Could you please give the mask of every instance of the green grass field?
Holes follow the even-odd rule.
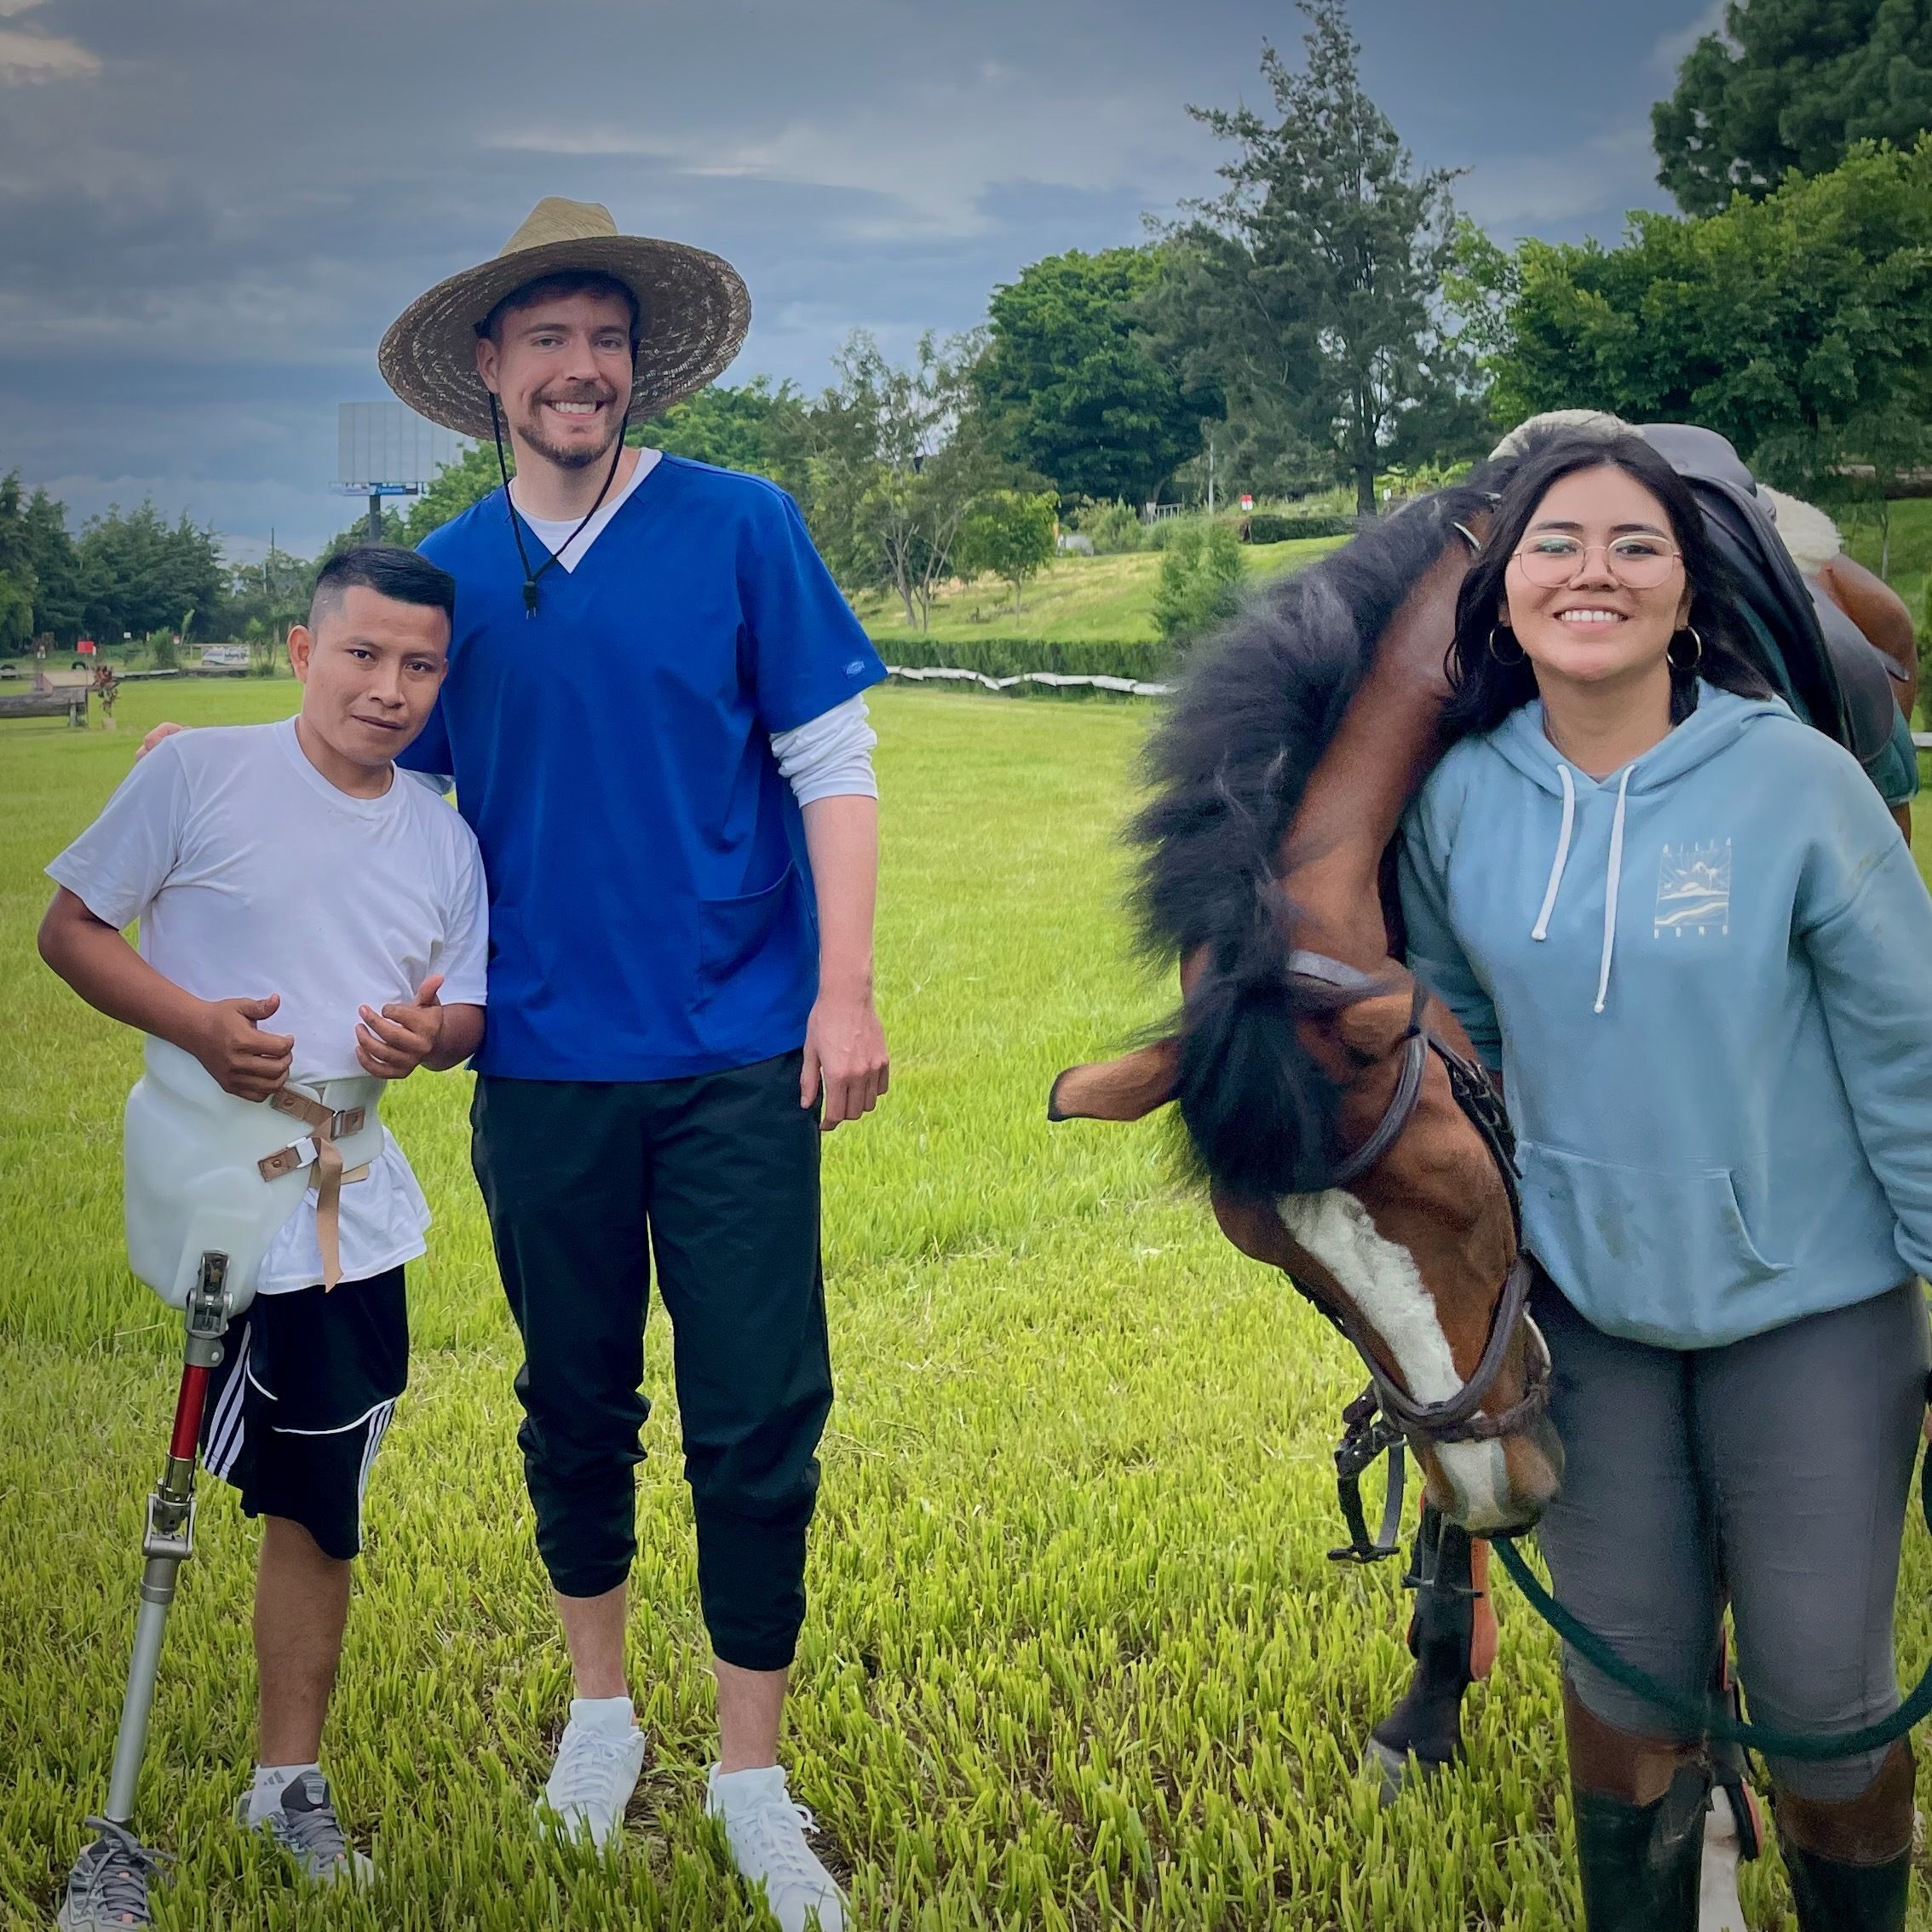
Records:
[[[1156,637],[1152,608],[1162,557],[1153,551],[1089,558],[1075,555],[1058,557],[1024,589],[1021,610],[1015,612],[1010,589],[991,577],[950,586],[934,601],[929,637],[945,641],[981,636],[1023,636],[1055,641],[1133,641]],[[1257,580],[1287,573],[1339,545],[1339,538],[1314,538],[1244,547],[1241,557],[1251,578]],[[854,599],[854,607],[869,632],[883,645],[912,632],[896,599],[868,593]]]
[[[895,1083],[882,1112],[829,1147],[828,1265],[839,1400],[831,1427],[789,1745],[795,1784],[851,1873],[857,1925],[869,1929],[1545,1928],[1575,1924],[1553,1644],[1505,1589],[1498,1678],[1470,1699],[1468,1766],[1382,1813],[1354,1769],[1360,1739],[1406,1679],[1396,1574],[1337,1568],[1330,1435],[1359,1372],[1283,1280],[1239,1258],[1168,1176],[1158,1130],[1044,1122],[1052,1072],[1116,1047],[1161,1010],[1166,993],[1125,963],[1116,831],[1147,707],[1032,704],[888,688],[877,698],[888,842],[878,965]],[[373,1893],[339,1903],[304,1898],[227,1820],[253,1755],[248,1596],[255,1534],[220,1485],[204,1483],[198,1542],[170,1633],[139,1822],[181,1860],[159,1923],[173,1928],[734,1928],[756,1923],[699,1808],[711,1713],[662,1316],[653,1316],[631,1672],[653,1749],[621,1852],[602,1861],[541,1840],[529,1811],[566,1708],[567,1670],[536,1557],[514,1440],[513,1345],[466,1159],[467,1076],[417,1076],[390,1111],[437,1211],[432,1257],[414,1272],[415,1380],[371,1481],[368,1544],[325,1754],[347,1820],[380,1864]],[[163,710],[197,722],[265,718],[292,708],[293,687],[251,681],[129,689],[116,734],[0,723],[0,1216],[6,1400],[0,1406],[0,1920],[44,1924],[86,1814],[101,1803],[135,1598],[141,1509],[165,1438],[179,1355],[176,1320],[128,1279],[119,1248],[118,1107],[136,1067],[135,1042],[80,1008],[33,956],[44,862],[94,812]],[[1903,1661],[1914,1673],[1932,1644],[1926,1538],[1909,1539]],[[1753,1925],[1780,1924],[1784,1882],[1770,1859],[1747,1873]]]

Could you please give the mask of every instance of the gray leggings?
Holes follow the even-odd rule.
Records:
[[[1682,1352],[1615,1338],[1592,1326],[1544,1277],[1532,1304],[1554,1358],[1551,1418],[1566,1451],[1562,1486],[1538,1533],[1558,1596],[1631,1664],[1690,1695],[1703,1693],[1715,1665],[1724,1594],[1732,1604],[1739,1675],[1757,1721],[1817,1735],[1855,1729],[1897,1707],[1892,1624],[1904,1516],[1926,1400],[1929,1324],[1918,1283],[1724,1347]],[[1567,1675],[1588,1710],[1619,1730],[1655,1737],[1681,1734],[1670,1719],[1567,1652]],[[1773,1776],[1797,1795],[1833,1802],[1858,1796],[1878,1772],[1883,1752],[1820,1764],[1772,1759]]]

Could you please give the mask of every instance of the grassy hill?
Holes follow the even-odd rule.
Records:
[[[980,636],[1025,636],[1065,642],[1152,641],[1157,635],[1151,612],[1162,558],[1159,553],[1144,552],[1110,556],[1058,558],[1026,588],[1016,614],[1009,587],[991,578],[948,586],[934,605],[929,637],[938,641],[962,641]],[[1341,538],[1315,538],[1246,547],[1242,557],[1251,578],[1259,580],[1287,573],[1337,546]],[[883,645],[911,634],[896,599],[868,594],[854,601],[867,631]]]

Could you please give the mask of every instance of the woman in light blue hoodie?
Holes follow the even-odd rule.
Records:
[[[1854,758],[1776,701],[1732,645],[1736,607],[1693,497],[1668,464],[1634,435],[1608,442],[1560,438],[1524,462],[1464,585],[1452,663],[1452,719],[1464,733],[1429,779],[1404,829],[1400,878],[1411,959],[1502,1077],[1520,1141],[1526,1243],[1542,1269],[1533,1306],[1556,1365],[1550,1414],[1567,1452],[1563,1490],[1540,1528],[1558,1594],[1632,1663],[1693,1695],[1710,1681],[1728,1591],[1743,1679],[1761,1721],[1820,1734],[1852,1730],[1896,1708],[1891,1624],[1904,1514],[1927,1392],[1927,1320],[1918,1275],[1932,1271],[1932,905],[1893,822]],[[1653,1707],[1570,1655],[1565,1669],[1566,1726],[1587,1922],[1593,1931],[1696,1925],[1704,1751]],[[1826,1764],[1773,1761],[1780,1842],[1803,1930],[1902,1927],[1912,1836],[1912,1756],[1906,1745]]]

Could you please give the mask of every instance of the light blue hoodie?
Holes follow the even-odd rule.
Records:
[[[1400,871],[1412,965],[1454,1010],[1486,1062],[1501,1067],[1520,1142],[1527,1245],[1582,1313],[1609,1333],[1676,1348],[1728,1343],[1814,1313],[1852,1304],[1932,1269],[1932,904],[1896,827],[1854,759],[1777,701],[1750,701],[1700,683],[1698,709],[1653,749],[1601,783],[1566,762],[1546,738],[1539,702],[1452,750],[1425,785],[1404,826]]]

